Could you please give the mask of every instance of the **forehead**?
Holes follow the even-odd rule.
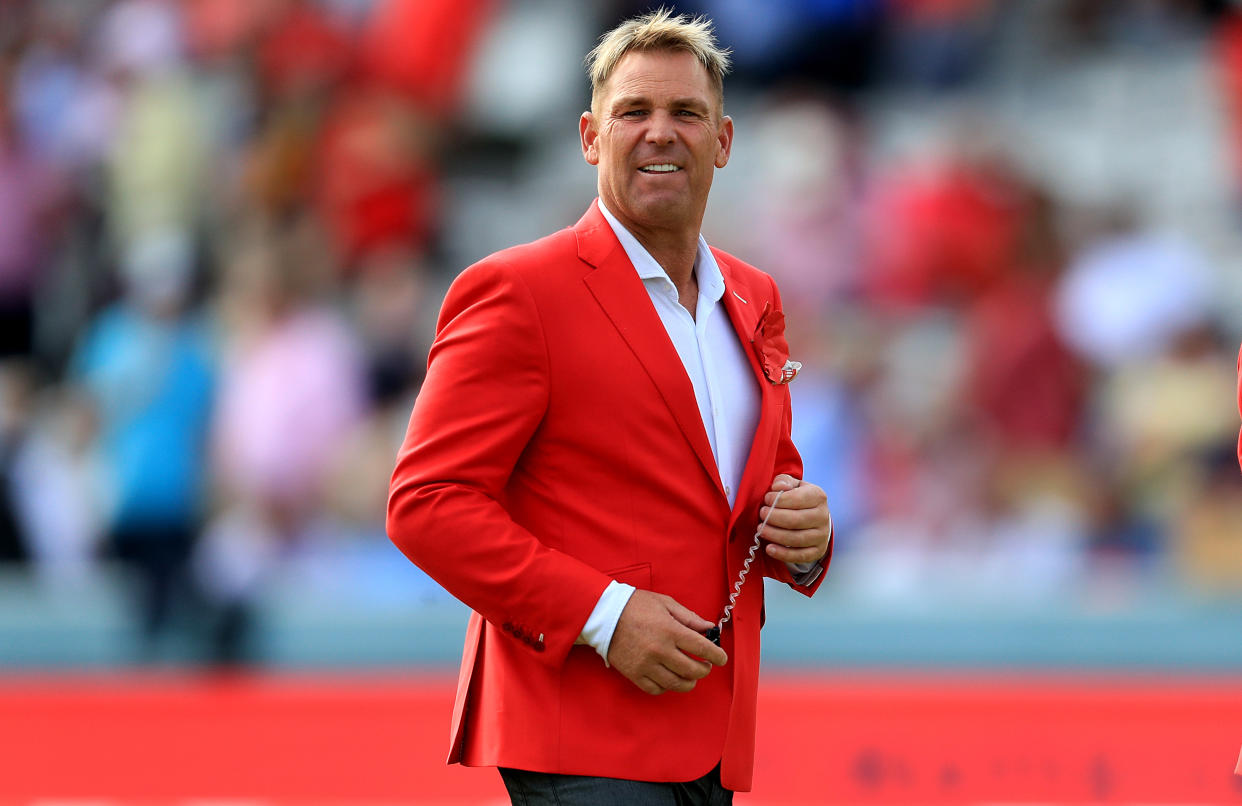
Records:
[[[667,50],[650,51],[631,51],[622,57],[605,84],[603,96],[609,100],[622,96],[641,95],[674,96],[684,98],[698,98],[710,105],[717,95],[707,70],[692,53],[687,51]]]

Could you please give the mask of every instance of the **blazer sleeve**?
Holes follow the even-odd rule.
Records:
[[[784,398],[784,412],[781,424],[775,462],[774,475],[787,474],[797,479],[803,479],[803,461],[792,439],[792,407],[788,383],[781,388]],[[822,571],[808,584],[798,584],[786,564],[763,554],[764,564],[764,575],[789,585],[795,590],[808,596],[813,595],[823,581],[830,563],[835,542],[835,534],[830,539],[827,553],[820,563]],[[774,309],[783,312],[779,291],[774,280],[769,279]]]
[[[549,391],[547,350],[535,300],[517,272],[495,259],[469,268],[452,285],[443,304],[423,386],[418,395],[390,485],[386,529],[391,540],[414,563],[489,622],[521,638],[545,662],[562,663],[610,578],[565,552],[554,550],[512,519],[502,504],[507,483],[545,413]]]

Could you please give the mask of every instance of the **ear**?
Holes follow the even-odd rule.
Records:
[[[580,140],[585,161],[591,165],[598,165],[600,160],[597,141],[599,133],[595,125],[594,117],[590,111],[585,111],[580,118]]]
[[[723,116],[720,123],[718,133],[718,149],[715,160],[715,166],[718,168],[724,168],[729,161],[734,131],[733,120],[728,116]]]

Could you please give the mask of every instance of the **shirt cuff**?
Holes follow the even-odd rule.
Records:
[[[605,667],[609,665],[607,659],[611,641],[621,614],[629,599],[636,589],[630,585],[612,580],[603,592],[588,619],[576,643],[591,645],[604,661]]]
[[[785,563],[795,584],[804,587],[813,584],[823,572],[823,559],[815,561],[800,563]],[[830,547],[835,533],[830,531],[829,542]]]
[[[822,560],[809,563],[786,563],[791,575],[794,584],[800,586],[805,587],[814,583],[823,572]]]

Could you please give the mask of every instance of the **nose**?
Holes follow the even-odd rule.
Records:
[[[649,116],[646,137],[647,142],[654,144],[665,145],[672,143],[675,138],[675,133],[672,116],[666,110],[657,110]]]

